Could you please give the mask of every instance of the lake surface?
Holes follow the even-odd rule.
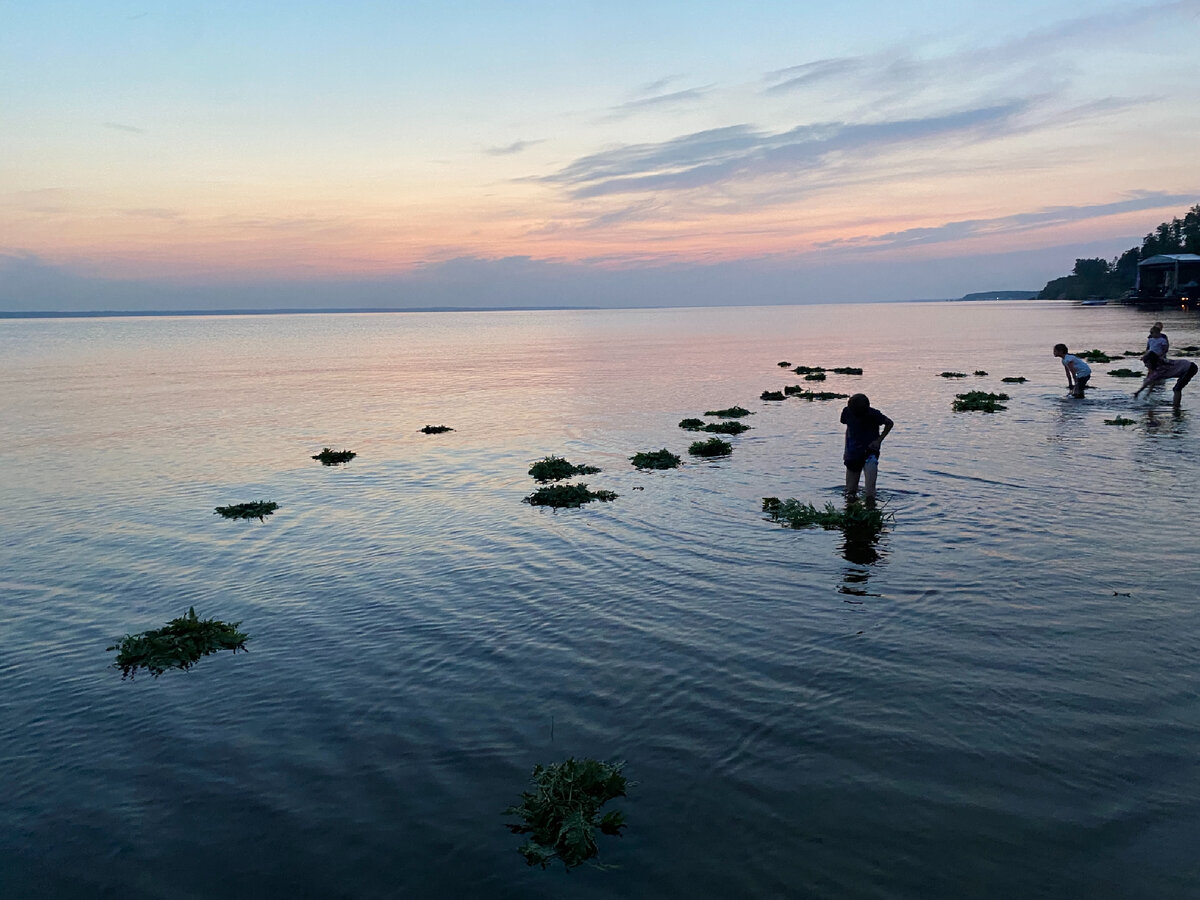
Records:
[[[15,898],[768,897],[836,898],[1195,897],[1200,893],[1200,594],[1195,483],[1200,460],[1200,380],[1173,412],[1168,389],[1133,402],[1136,381],[1103,374],[1130,361],[1096,366],[1088,400],[1071,400],[1053,347],[1142,350],[1150,321],[1162,317],[1174,348],[1200,343],[1200,320],[1186,313],[1028,302],[655,310],[29,320],[0,321],[0,896]],[[576,755],[627,762],[626,834],[599,838],[601,868],[526,868],[502,812],[527,786],[532,766]],[[763,518],[762,496],[840,503],[842,402],[760,402],[758,394],[802,380],[775,363],[864,367],[809,387],[868,396],[898,424],[884,445],[879,496],[895,519],[874,544],[831,531],[786,529]],[[242,622],[250,652],[209,656],[189,671],[123,681],[105,649],[123,634],[159,627],[194,605],[198,614]],[[616,501],[560,512],[527,506],[529,464],[550,453],[603,468],[584,482],[618,492]],[[692,460],[678,420],[738,403],[756,412],[726,461]],[[1005,389],[1009,409],[993,415],[950,411],[955,392]],[[264,498],[281,506],[265,523],[222,521],[213,506]],[[666,446],[686,459],[677,471],[637,472],[627,457]],[[309,458],[325,446],[359,452],[348,466],[326,469]]]

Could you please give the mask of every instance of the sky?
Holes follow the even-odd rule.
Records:
[[[697,305],[862,301],[957,297],[978,290],[1034,290],[1070,270],[1076,257],[1114,256],[1200,200],[1200,124],[1194,93],[1194,49],[1200,34],[1200,0],[1122,6],[1061,0],[874,2],[550,2],[361,2],[145,2],[0,0],[0,310]]]

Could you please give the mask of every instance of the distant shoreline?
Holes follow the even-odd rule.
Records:
[[[721,306],[699,307],[662,305],[621,307],[593,306],[443,307],[397,308],[364,307],[360,308],[288,308],[266,309],[109,310],[53,311],[0,311],[0,319],[129,318],[231,316],[365,314],[472,312],[523,312],[629,310],[650,309],[722,308]],[[759,304],[729,304],[726,308],[761,305],[778,307],[832,305],[857,305],[868,303],[1012,302],[1030,302],[1021,301],[957,298],[932,298],[878,301],[840,301],[833,303]]]

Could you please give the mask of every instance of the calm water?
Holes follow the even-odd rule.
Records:
[[[1152,313],[1028,303],[571,312],[0,321],[0,894],[6,898],[775,897],[855,898],[1194,897],[1200,893],[1200,608],[1194,485],[1200,458],[1200,380],[1175,414],[1163,392],[1132,402],[1133,382],[1096,373],[1088,401],[1070,401],[1052,343],[1114,351],[1142,348]],[[849,544],[839,532],[790,531],[762,519],[763,495],[836,502],[842,478],[840,403],[760,402],[759,392],[797,382],[778,362],[864,366],[863,377],[829,376],[825,390],[862,390],[898,424],[885,446],[879,487],[896,520],[876,545]],[[628,761],[627,834],[601,840],[602,869],[527,869],[500,812],[524,789],[531,766],[575,754]],[[250,653],[208,657],[189,672],[123,682],[104,648],[123,633],[158,627],[187,610],[244,623]],[[626,461],[634,451],[688,446],[677,420],[738,402],[756,411],[729,460],[641,474]],[[615,503],[557,512],[525,506],[529,463],[551,452],[604,468],[586,482],[618,492]],[[1003,375],[1027,376],[1000,415],[951,413],[956,391],[1000,388]],[[282,504],[265,524],[221,521],[212,507],[259,498]],[[1161,312],[1174,347],[1200,343],[1200,319]],[[326,445],[360,453],[346,468],[324,468],[308,458]],[[953,382],[936,376],[944,369],[992,374]],[[417,433],[425,423],[454,426],[443,436]],[[1118,414],[1136,420],[1126,429],[1102,424]]]

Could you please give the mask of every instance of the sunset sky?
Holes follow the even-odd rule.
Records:
[[[1200,34],[1200,1],[1102,6],[1073,0],[870,2],[420,2],[0,2],[0,310],[383,306],[610,305],[803,302],[954,297],[970,291],[1040,288],[1082,256],[1113,256],[1200,200],[1200,122],[1195,95],[1195,47]]]

